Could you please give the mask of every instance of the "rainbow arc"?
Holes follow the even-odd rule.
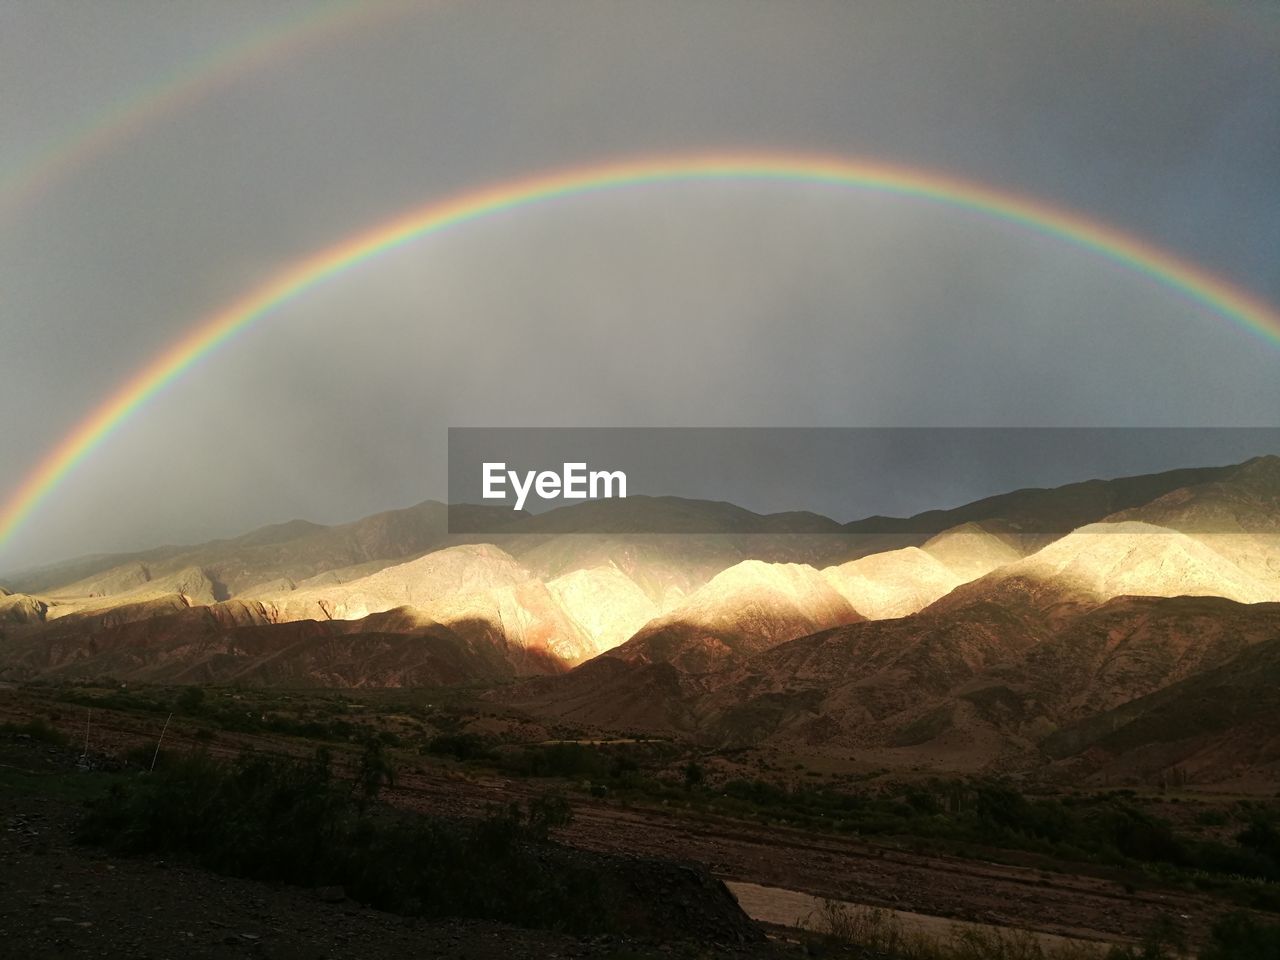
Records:
[[[408,243],[471,222],[548,203],[563,198],[648,184],[712,181],[779,182],[818,184],[919,198],[1017,225],[1085,250],[1142,276],[1274,343],[1280,343],[1280,316],[1271,305],[1195,264],[1134,235],[1041,200],[935,172],[870,160],[754,153],[733,153],[647,158],[563,170],[500,183],[430,203],[365,230],[290,265],[259,286],[195,323],[187,332],[155,356],[93,410],[40,460],[0,507],[0,547],[76,466],[161,390],[190,370],[195,363],[320,283]]]

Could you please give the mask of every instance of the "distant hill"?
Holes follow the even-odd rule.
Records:
[[[1240,465],[1177,470],[1145,476],[1089,481],[1048,489],[1027,489],[985,498],[954,509],[928,511],[909,518],[872,517],[842,525],[822,515],[800,511],[760,515],[728,503],[672,497],[637,497],[581,503],[535,515],[517,514],[505,507],[455,506],[462,519],[479,518],[494,534],[448,535],[449,508],[434,500],[331,527],[298,520],[260,528],[238,537],[189,546],[165,546],[133,553],[88,556],[6,576],[5,587],[12,592],[74,594],[105,590],[116,580],[155,579],[192,566],[204,569],[231,597],[269,581],[309,579],[329,570],[408,559],[445,546],[473,542],[496,542],[517,556],[569,531],[588,531],[589,540],[658,536],[635,531],[668,530],[673,540],[687,539],[687,531],[697,531],[697,539],[748,537],[757,541],[753,547],[735,543],[736,560],[751,558],[825,565],[895,548],[922,545],[930,536],[970,524],[1003,538],[1010,547],[1024,554],[1077,527],[1147,505],[1174,490],[1217,483],[1242,484],[1249,476],[1276,495],[1273,476],[1280,458],[1264,456]],[[774,537],[791,541],[791,556],[780,556],[767,541]]]
[[[88,557],[7,577],[10,587],[19,592],[76,596],[88,593],[103,595],[120,587],[166,576],[188,567],[199,567],[221,586],[227,596],[233,596],[264,582],[279,579],[302,580],[329,570],[379,560],[391,561],[418,555],[448,544],[448,508],[439,502],[427,501],[413,507],[376,514],[354,522],[330,527],[299,521],[262,528],[239,537],[191,546],[167,546],[137,553]],[[497,513],[499,508],[469,508]],[[501,510],[502,517],[510,516],[510,510]]]
[[[1096,479],[1050,488],[1029,488],[989,497],[952,509],[927,511],[908,518],[872,517],[844,524],[845,532],[935,534],[968,523],[996,521],[1010,534],[1041,538],[1058,536],[1122,511],[1142,506],[1174,490],[1229,479],[1240,470],[1242,464],[1219,467],[1181,469],[1154,474],[1112,479]]]

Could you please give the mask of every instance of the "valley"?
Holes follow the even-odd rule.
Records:
[[[362,743],[385,747],[398,774],[383,798],[398,810],[468,821],[511,803],[536,807],[548,793],[568,800],[573,820],[552,830],[556,843],[597,856],[689,861],[758,898],[773,925],[781,902],[891,910],[917,927],[954,921],[1123,948],[1172,920],[1191,942],[1204,942],[1216,918],[1230,911],[1280,912],[1280,845],[1273,844],[1280,780],[1280,457],[1263,457],[1234,466],[1018,492],[868,531],[808,515],[758,516],[729,505],[660,498],[590,503],[536,516],[512,514],[504,533],[483,540],[448,534],[445,506],[429,503],[333,528],[295,522],[208,544],[81,560],[6,577],[0,606],[0,725],[18,745],[48,742],[104,770],[123,771],[161,756],[305,758],[320,747],[349,775]],[[722,524],[715,534],[557,533],[574,509],[675,512]]]

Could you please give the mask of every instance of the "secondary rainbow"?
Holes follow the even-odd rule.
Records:
[[[708,181],[791,182],[860,189],[932,201],[1018,225],[1060,239],[1142,275],[1276,343],[1280,343],[1280,316],[1272,306],[1196,265],[1131,234],[1044,201],[932,171],[869,160],[814,156],[736,153],[647,158],[563,170],[502,183],[434,201],[357,234],[286,267],[268,281],[204,319],[150,361],[86,417],[40,461],[0,508],[0,547],[71,470],[154,395],[232,337],[325,280],[409,242],[458,225],[567,197],[648,184]]]
[[[0,173],[0,209],[16,209],[36,198],[63,177],[165,117],[176,114],[207,95],[258,70],[278,68],[282,60],[346,36],[361,23],[410,11],[412,7],[404,0],[341,0],[314,4],[280,24],[264,28],[235,43],[217,49],[156,82],[140,88],[97,113],[12,169]]]

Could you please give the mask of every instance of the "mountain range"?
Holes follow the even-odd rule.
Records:
[[[805,751],[897,766],[956,771],[1037,770],[1048,776],[1112,779],[1156,776],[1172,767],[1215,781],[1280,775],[1280,713],[1271,708],[1280,660],[1280,457],[1259,457],[1241,464],[1019,491],[901,520],[874,518],[845,525],[808,513],[758,515],[729,504],[671,498],[599,501],[535,516],[506,513],[499,534],[449,535],[447,506],[433,501],[334,527],[295,521],[200,545],[83,558],[8,577],[0,591],[0,678],[339,686],[489,685],[489,696],[513,708],[595,729],[687,737],[712,745]],[[648,512],[711,533],[627,533]],[[573,510],[590,511],[594,534],[577,533]]]

